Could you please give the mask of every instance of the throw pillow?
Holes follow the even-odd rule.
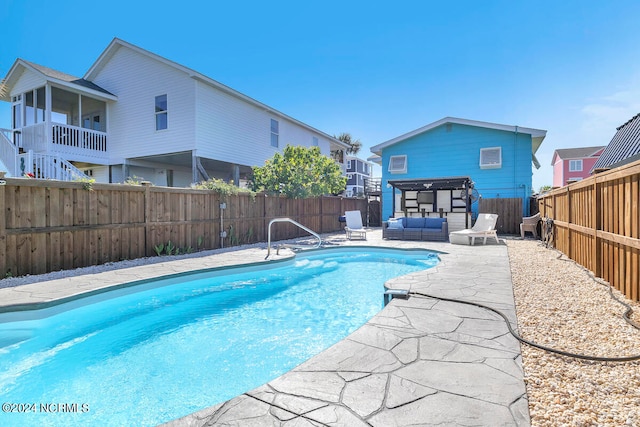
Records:
[[[397,219],[390,219],[387,221],[388,225],[388,229],[395,229],[400,230],[404,228],[401,220]]]

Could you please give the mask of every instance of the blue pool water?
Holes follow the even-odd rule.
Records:
[[[434,266],[439,260],[434,253],[426,251],[407,251],[367,248],[342,248],[309,252],[286,262],[204,272],[158,280],[101,294],[39,311],[0,314],[0,394],[2,402],[17,404],[6,409],[29,413],[0,413],[0,425],[156,425],[221,402],[268,382],[347,336],[381,310],[383,301],[383,284],[391,278]]]

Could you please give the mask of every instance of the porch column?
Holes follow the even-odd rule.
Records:
[[[239,186],[240,175],[239,166],[240,165],[234,164],[231,167],[231,178],[235,186]]]
[[[196,151],[192,149],[192,183],[196,183],[199,181],[198,178],[197,160]]]
[[[49,144],[53,143],[52,130],[51,116],[52,104],[52,93],[50,84],[47,83],[45,86],[45,140],[48,148]]]
[[[123,173],[122,179],[124,183],[129,176],[129,165],[127,159],[124,159],[122,166],[122,175]]]

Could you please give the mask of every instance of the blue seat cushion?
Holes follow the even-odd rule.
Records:
[[[446,218],[425,218],[425,224],[424,228],[433,228],[440,229],[442,228],[442,224],[447,221]]]
[[[410,217],[412,218],[406,218],[406,223],[405,228],[417,228],[419,229],[424,228],[425,220],[425,218],[414,218]]]

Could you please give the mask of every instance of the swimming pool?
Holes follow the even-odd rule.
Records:
[[[3,425],[153,425],[180,417],[231,398],[265,383],[291,369],[345,337],[366,322],[382,308],[383,283],[391,278],[434,266],[439,261],[435,253],[421,250],[411,251],[371,248],[339,248],[306,252],[287,262],[274,262],[240,268],[215,270],[151,281],[33,312],[4,313],[0,315],[0,394],[5,402],[24,405],[10,409],[31,412],[2,414]]]

